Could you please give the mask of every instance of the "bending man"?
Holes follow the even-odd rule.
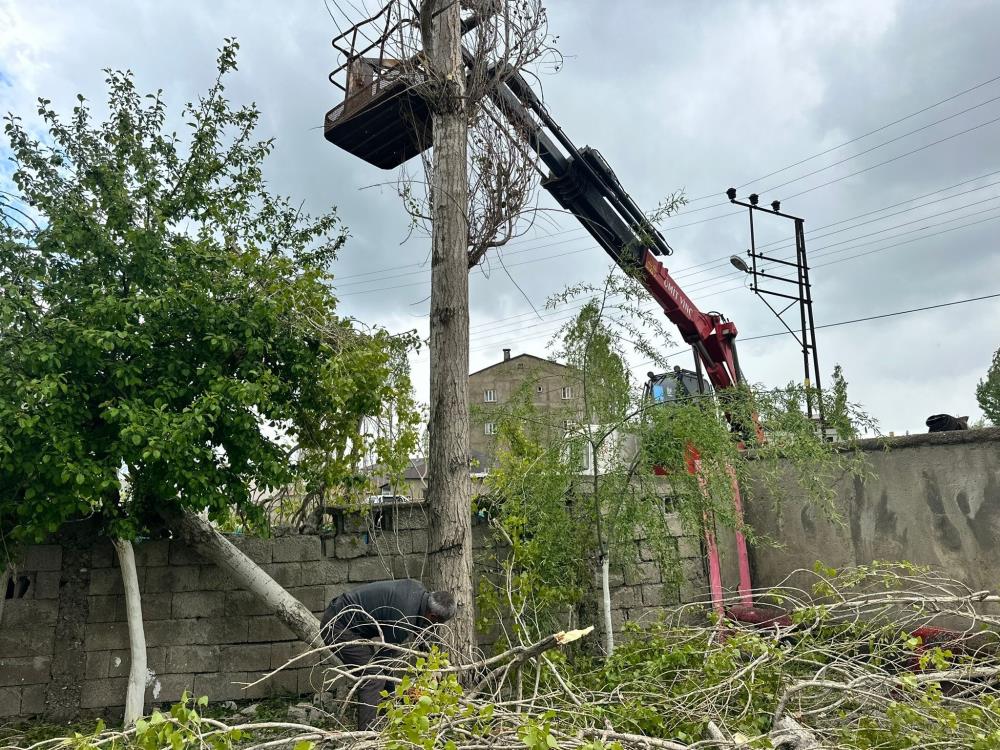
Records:
[[[445,591],[428,592],[420,582],[410,579],[401,579],[366,584],[338,596],[330,603],[321,620],[321,631],[324,642],[346,666],[363,668],[361,682],[358,687],[358,730],[368,730],[374,722],[381,692],[386,682],[375,659],[379,652],[377,644],[350,644],[350,641],[366,639],[391,645],[400,645],[416,634],[436,623],[444,622],[454,617],[456,606],[452,594]]]

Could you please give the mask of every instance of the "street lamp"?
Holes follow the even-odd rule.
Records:
[[[732,255],[730,259],[731,264],[737,269],[747,274],[751,274],[751,269],[747,263],[738,255]]]

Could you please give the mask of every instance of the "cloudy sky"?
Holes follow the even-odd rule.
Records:
[[[805,217],[818,326],[820,365],[826,378],[836,362],[844,366],[852,399],[862,402],[886,432],[923,431],[927,415],[942,412],[979,417],[973,390],[1000,343],[1000,297],[841,326],[846,321],[1000,293],[1000,44],[1000,3],[867,0],[856,2],[667,2],[577,0],[550,3],[550,26],[566,59],[562,71],[541,77],[547,106],[576,144],[598,147],[639,204],[651,208],[673,190],[683,189],[692,203],[662,228],[675,253],[666,264],[703,310],[719,310],[738,323],[742,366],[752,380],[774,386],[801,377],[801,357],[791,336],[759,338],[781,326],[725,259],[748,246],[746,215],[721,202],[727,186],[781,200],[785,211]],[[392,177],[323,141],[323,113],[340,102],[326,75],[338,64],[329,41],[348,17],[360,18],[364,0],[263,2],[0,0],[0,109],[31,117],[37,95],[68,111],[76,93],[101,100],[105,67],[133,69],[144,89],[162,88],[176,109],[208,88],[216,49],[226,35],[241,40],[240,70],[230,84],[232,99],[256,102],[263,112],[261,134],[279,139],[267,173],[275,190],[304,200],[316,212],[335,204],[352,237],[335,267],[343,313],[396,330],[425,330],[429,281],[427,238],[407,238],[407,219],[392,189],[373,187]],[[561,316],[544,310],[545,299],[569,283],[602,278],[608,259],[571,218],[547,213],[547,220],[504,251],[507,273],[495,261],[472,276],[472,369],[499,360],[502,348],[541,355]],[[758,239],[779,252],[791,229],[776,221],[759,227]],[[427,355],[413,358],[419,395],[426,398]],[[674,361],[690,367],[689,352]]]

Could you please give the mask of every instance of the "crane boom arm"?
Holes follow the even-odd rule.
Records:
[[[716,389],[729,388],[742,381],[735,345],[736,325],[716,313],[704,314],[675,281],[657,257],[671,254],[673,250],[624,189],[611,168],[597,150],[587,147],[579,150],[557,125],[520,73],[509,72],[497,77],[503,83],[491,89],[491,100],[525,138],[550,173],[541,183],[562,207],[578,219],[586,230],[623,270],[637,278],[661,307],[668,318],[679,330],[684,341],[696,349],[710,381]]]

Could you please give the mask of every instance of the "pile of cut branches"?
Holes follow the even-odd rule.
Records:
[[[555,750],[691,750],[697,748],[781,748],[791,750],[822,748],[921,748],[976,750],[1000,747],[1000,639],[997,635],[1000,597],[904,564],[876,564],[839,572],[832,570],[798,571],[790,581],[812,576],[807,588],[784,586],[759,594],[757,603],[791,615],[761,628],[706,618],[704,607],[680,606],[663,621],[630,626],[631,637],[609,658],[588,657],[579,646],[590,629],[533,638],[526,635],[500,654],[450,664],[442,652],[402,649],[397,662],[386,665],[389,677],[382,722],[376,732],[352,731],[334,711],[317,721],[231,724],[198,716],[195,705],[177,706],[125,732],[101,731],[91,736],[35,743],[28,750],[48,750],[69,744],[88,747],[258,748],[288,746],[303,750],[318,746],[396,750]],[[343,707],[351,704],[359,673],[329,663],[317,667],[327,689],[340,689]]]

